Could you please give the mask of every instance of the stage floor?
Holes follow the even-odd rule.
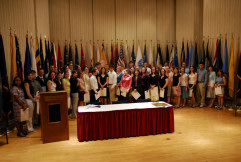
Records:
[[[83,142],[78,142],[77,137],[77,120],[70,120],[70,140],[66,141],[46,144],[42,144],[41,137],[41,132],[40,128],[37,128],[35,133],[30,134],[25,138],[20,138],[16,136],[16,132],[11,133],[9,139],[9,144],[3,144],[5,141],[5,137],[0,137],[0,161],[83,161],[240,161],[241,157],[241,111],[237,117],[234,116],[234,111],[225,110],[224,111],[206,108],[182,108],[174,110],[175,128],[175,132],[173,133],[153,135],[137,137],[133,137],[114,139]]]

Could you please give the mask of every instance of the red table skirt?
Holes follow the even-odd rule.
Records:
[[[173,106],[168,108],[156,108],[142,109],[120,110],[116,111],[96,112],[78,113],[77,123],[78,139],[80,141],[98,140],[125,137],[147,135],[152,134],[169,133],[174,132],[174,121]]]

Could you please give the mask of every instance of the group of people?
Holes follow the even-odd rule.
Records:
[[[210,98],[210,103],[208,107],[213,107],[215,98],[216,97],[215,88],[221,87],[221,93],[217,95],[218,99],[218,109],[223,109],[223,104],[224,88],[227,83],[222,70],[220,70],[216,73],[211,65],[205,70],[203,61],[199,65],[199,67],[196,71],[196,67],[187,67],[184,61],[181,68],[175,67],[169,67],[169,63],[167,62],[162,66],[149,68],[147,62],[144,62],[143,67],[139,68],[134,66],[134,62],[130,61],[128,67],[121,66],[117,66],[116,71],[112,65],[106,65],[102,68],[101,63],[97,62],[94,67],[90,67],[90,69],[86,66],[82,69],[78,64],[74,69],[72,62],[64,66],[63,72],[59,72],[57,68],[52,65],[50,65],[48,73],[44,74],[44,69],[40,69],[37,76],[37,72],[33,70],[25,75],[25,79],[23,83],[19,77],[14,77],[12,90],[14,115],[18,132],[17,136],[24,137],[30,132],[34,132],[33,125],[39,125],[39,116],[37,112],[36,107],[39,99],[38,92],[66,91],[68,95],[68,108],[72,108],[72,117],[73,119],[77,118],[77,106],[84,106],[86,102],[101,102],[103,105],[117,101],[137,102],[138,99],[146,99],[148,93],[152,92],[153,89],[158,89],[158,94],[162,91],[164,95],[149,96],[152,101],[163,101],[174,104],[176,108],[185,107],[190,97],[191,107],[195,107],[199,104],[200,107],[206,107],[205,99],[206,97]],[[27,128],[26,132],[23,128],[23,123],[20,119],[20,113],[21,109],[25,110],[28,108],[29,112],[29,118],[26,122]],[[133,97],[132,92],[138,92],[140,96],[137,98]],[[99,98],[95,97],[100,93],[102,94]],[[196,105],[196,98],[199,103]]]

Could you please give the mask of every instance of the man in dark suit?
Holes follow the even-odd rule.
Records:
[[[45,78],[44,73],[44,69],[40,69],[38,73],[38,77],[37,75],[36,79],[40,84],[43,92],[46,92],[47,79]]]

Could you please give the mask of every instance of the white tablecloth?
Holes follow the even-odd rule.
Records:
[[[81,106],[78,107],[78,111],[79,113],[94,112],[98,112],[111,111],[122,110],[135,109],[139,109],[156,108],[162,108],[159,106],[155,106],[151,103],[165,103],[165,102],[160,101],[158,102],[152,102],[136,103],[119,104],[102,105],[99,105],[101,107],[93,107],[98,105],[93,105]],[[166,103],[168,106],[169,107],[173,105],[171,105]],[[165,108],[164,106],[163,108]]]

